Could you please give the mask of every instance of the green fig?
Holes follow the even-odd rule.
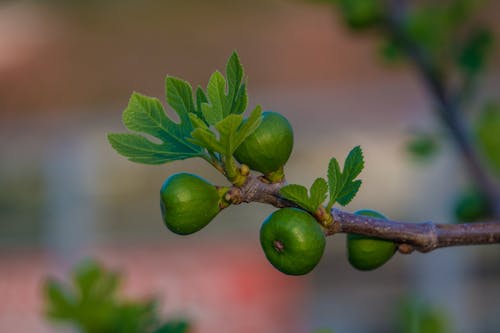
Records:
[[[234,154],[237,161],[248,166],[252,169],[263,173],[270,181],[275,182],[279,181],[283,179],[283,167],[288,160],[292,151],[293,145],[293,130],[287,119],[279,113],[268,111],[263,113],[262,121],[258,128],[249,136],[245,140],[237,149]]]
[[[164,183],[160,191],[162,216],[165,224],[172,232],[183,235],[191,234],[203,228],[219,213],[220,209],[219,203],[220,199],[219,193],[215,187],[203,178],[189,173],[178,173],[169,177]]]
[[[319,262],[323,254],[326,242],[324,234],[318,222],[309,214],[301,209],[293,208],[283,208],[271,214],[263,223],[260,230],[260,239],[261,245],[267,258],[275,268],[286,274],[293,275],[302,275],[311,271]]]
[[[397,249],[396,243],[389,241],[357,234],[349,234],[347,237],[347,241],[348,259],[351,265],[356,268],[364,271],[376,269],[384,264],[393,256]],[[387,219],[384,215],[376,211],[366,209],[355,212],[355,214],[383,219]]]

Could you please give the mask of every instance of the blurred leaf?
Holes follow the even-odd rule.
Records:
[[[156,330],[152,333],[188,333],[189,331],[189,323],[185,321],[174,321],[167,323]]]
[[[399,307],[398,324],[397,332],[412,333],[451,333],[448,319],[444,313],[438,309],[432,307],[413,298],[407,298]]]
[[[475,222],[479,221],[484,220],[491,216],[491,212],[486,198],[481,192],[476,189],[469,189],[462,192],[458,197],[454,205],[454,214],[457,222]]]
[[[69,323],[83,333],[152,333],[159,329],[159,316],[155,299],[149,299],[138,301],[124,300],[118,293],[121,278],[118,273],[106,270],[100,265],[93,261],[88,261],[75,268],[71,285],[67,285],[53,279],[48,279],[44,286],[44,291],[46,306],[46,315],[50,320]],[[162,327],[172,324],[176,328],[177,322],[167,322]],[[174,332],[184,332],[180,330]]]
[[[427,160],[434,156],[437,152],[439,148],[438,140],[435,136],[425,133],[415,133],[411,139],[407,142],[406,147],[407,152],[411,154],[415,158],[423,160]]]
[[[450,25],[447,8],[441,3],[437,2],[419,6],[410,12],[407,23],[407,31],[411,39],[420,46],[431,59],[435,62],[443,56],[447,51],[450,45],[451,37],[453,30]]]
[[[395,41],[394,40],[386,39],[387,40],[383,40],[379,47],[379,54],[380,56],[385,62],[390,64],[395,63],[404,59],[404,54],[400,48],[399,44]]]
[[[492,169],[500,176],[500,104],[494,103],[488,103],[483,109],[475,125],[475,131],[478,145],[480,150],[484,154]]]
[[[456,26],[463,24],[467,20],[480,8],[488,1],[486,0],[454,0],[450,2],[449,13],[449,18],[451,23]]]
[[[381,0],[337,0],[344,20],[349,28],[356,30],[364,30],[372,27],[380,23],[383,15],[383,6]]]
[[[474,31],[465,42],[458,56],[458,64],[462,71],[469,75],[473,75],[478,73],[485,67],[488,55],[493,45],[493,35],[491,31],[485,28]]]

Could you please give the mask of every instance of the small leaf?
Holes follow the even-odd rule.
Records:
[[[238,130],[233,146],[235,150],[241,145],[246,138],[250,135],[258,128],[262,121],[262,110],[261,106],[257,106],[250,115],[241,126]]]
[[[218,70],[212,74],[208,84],[207,89],[208,98],[210,103],[208,104],[202,104],[202,112],[204,117],[210,125],[214,125],[224,119],[225,116],[229,114],[229,112],[226,103],[226,97],[225,93],[226,85],[226,81],[222,74]]]
[[[237,53],[233,52],[227,63],[226,68],[226,75],[228,83],[228,96],[230,101],[234,100],[240,88],[243,78],[244,72]]]
[[[326,181],[322,178],[317,178],[311,187],[310,192],[310,202],[311,206],[317,207],[313,210],[316,211],[321,204],[326,200],[327,196],[328,189],[328,185]]]
[[[328,184],[330,199],[328,206],[328,208],[331,208],[341,190],[342,182],[342,175],[338,161],[334,158],[332,158],[329,163],[327,175],[328,180]]]
[[[350,203],[357,193],[362,183],[362,181],[361,180],[357,180],[350,183],[349,182],[347,186],[345,186],[339,196],[336,200],[340,205],[345,206]]]
[[[240,115],[235,115],[233,114],[228,116],[221,121],[215,125],[216,129],[219,131],[220,137],[220,142],[222,147],[224,147],[224,154],[228,156],[232,155],[236,149],[234,146],[237,140],[236,135],[237,130],[242,122],[244,118]]]
[[[206,122],[205,122],[200,118],[196,115],[191,113],[189,116],[191,122],[195,130],[197,128],[208,129]]]
[[[198,145],[207,149],[210,151],[222,153],[224,152],[224,147],[220,144],[215,136],[209,129],[201,128],[196,128],[191,134],[192,138],[188,139],[191,143]]]
[[[290,184],[285,186],[280,189],[280,194],[282,197],[295,203],[304,209],[311,212],[315,212],[317,208],[310,204],[310,201],[307,192],[307,188],[301,185],[294,184]]]
[[[198,85],[196,92],[196,115],[201,119],[206,122],[205,117],[204,119],[202,108],[202,104],[206,104],[208,103],[208,99],[202,88],[199,86]]]
[[[345,183],[349,182],[353,180],[360,174],[364,167],[363,155],[360,146],[355,146],[349,153],[345,160],[342,175]]]

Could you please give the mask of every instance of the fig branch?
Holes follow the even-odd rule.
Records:
[[[500,221],[492,222],[453,224],[442,224],[431,222],[414,223],[380,219],[367,216],[353,214],[333,207],[330,212],[333,218],[333,223],[323,230],[328,237],[338,233],[353,233],[392,241],[398,244],[400,252],[408,253],[414,250],[421,252],[429,252],[435,249],[453,246],[489,244],[500,243]],[[279,208],[288,207],[298,207],[294,203],[283,198],[280,194],[280,189],[287,184],[284,180],[278,183],[269,183],[262,177],[257,177],[249,174],[244,185],[239,187],[233,186],[227,193],[225,199],[233,204],[257,202],[269,204]]]

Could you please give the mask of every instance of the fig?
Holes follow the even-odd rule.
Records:
[[[362,235],[354,234],[349,234],[347,237],[347,243],[348,259],[351,265],[357,269],[365,271],[369,270],[373,270],[381,266],[389,260],[393,256],[397,249],[396,244],[390,241]],[[355,212],[355,214],[383,219],[387,219],[384,215],[376,211],[366,209]]]
[[[215,186],[199,176],[188,173],[177,173],[167,178],[160,190],[161,201],[160,201],[163,220],[167,228],[173,232],[182,235],[187,235],[198,231],[204,227],[219,213],[220,209],[219,203],[220,199],[220,195]]]
[[[277,112],[267,111],[262,114],[262,121],[258,128],[250,135],[243,142],[235,151],[234,156],[238,162],[264,174],[266,178],[272,182],[277,182],[283,180],[283,167],[288,160],[292,151],[293,145],[293,130],[290,124],[286,118]]]
[[[276,211],[266,218],[261,227],[260,232],[260,239],[261,245],[267,258],[273,266],[283,273],[290,275],[302,275],[311,271],[319,262],[323,254],[326,242],[324,233],[316,220],[309,214],[301,209],[293,208],[284,208]]]

